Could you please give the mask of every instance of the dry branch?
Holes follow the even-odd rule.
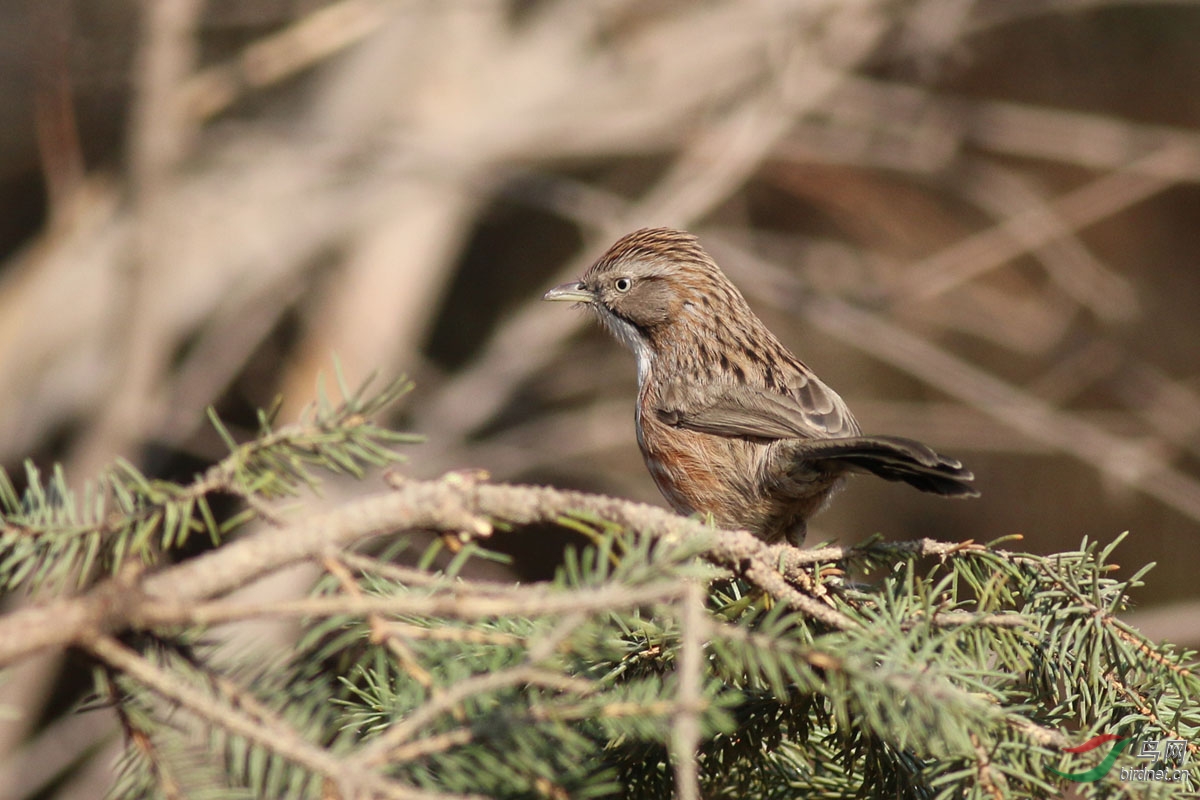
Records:
[[[795,550],[786,545],[766,545],[746,531],[717,531],[699,521],[680,517],[663,509],[607,497],[540,487],[464,483],[457,474],[440,480],[403,482],[395,491],[358,500],[295,525],[266,529],[186,562],[143,576],[130,570],[79,596],[35,605],[0,617],[0,666],[50,648],[67,646],[127,629],[203,625],[258,616],[292,616],[383,613],[447,614],[469,617],[633,605],[673,597],[682,588],[674,583],[631,592],[597,590],[595,598],[582,595],[559,596],[536,587],[499,592],[495,584],[475,584],[473,596],[459,594],[422,598],[385,598],[350,596],[270,602],[248,607],[215,599],[258,578],[301,561],[335,553],[373,535],[411,529],[478,532],[480,519],[493,519],[521,525],[556,521],[576,513],[587,513],[653,537],[679,540],[698,536],[708,558],[735,571],[787,603],[835,628],[852,626],[842,614],[790,585],[778,567],[782,554]],[[796,550],[793,564],[805,562]]]

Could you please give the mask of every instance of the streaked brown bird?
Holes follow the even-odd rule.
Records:
[[[774,336],[691,233],[665,228],[646,228],[622,237],[587,270],[582,280],[552,288],[543,299],[584,304],[636,356],[639,384],[636,414],[637,439],[646,464],[661,493],[680,514],[709,513],[720,527],[748,529],[769,542],[784,539],[802,545],[808,519],[824,506],[850,473],[869,473],[947,497],[977,497],[972,474],[958,462],[913,439],[863,434],[845,402]]]

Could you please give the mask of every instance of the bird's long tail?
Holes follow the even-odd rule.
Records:
[[[874,435],[804,441],[796,450],[794,457],[812,463],[834,461],[856,471],[868,472],[888,480],[905,482],[920,490],[950,497],[974,497],[980,494],[971,484],[975,476],[957,460],[940,454],[923,443],[899,437]]]

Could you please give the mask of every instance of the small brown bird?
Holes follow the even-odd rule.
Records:
[[[951,497],[977,497],[972,475],[962,464],[917,441],[891,436],[864,436],[843,400],[776,339],[691,233],[663,228],[648,228],[623,236],[587,270],[582,280],[552,288],[543,299],[583,303],[636,356],[639,384],[636,418],[637,439],[647,467],[664,497],[680,514],[707,513],[722,527],[747,529],[771,543],[782,538],[802,545],[808,518],[822,508],[851,472],[868,472],[888,480],[905,482],[920,490]]]

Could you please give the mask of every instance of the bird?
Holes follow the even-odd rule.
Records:
[[[898,436],[864,435],[846,403],[770,331],[692,233],[670,228],[642,228],[620,238],[586,270],[581,279],[549,289],[543,300],[575,303],[587,309],[635,356],[638,380],[635,420],[636,439],[651,477],[669,504],[681,515],[707,515],[720,528],[747,530],[769,543],[784,541],[802,547],[810,518],[823,508],[852,473],[867,473],[945,497],[978,497],[973,474],[956,459],[940,454],[924,443]]]

